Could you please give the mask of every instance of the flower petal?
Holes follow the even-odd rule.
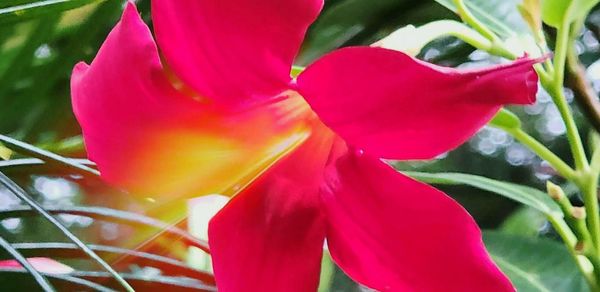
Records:
[[[73,106],[75,114],[82,128],[86,146],[90,159],[97,163],[104,179],[113,184],[144,195],[165,195],[170,201],[185,196],[195,196],[214,193],[225,194],[252,178],[262,169],[273,162],[306,138],[307,130],[294,121],[284,119],[287,109],[285,103],[240,111],[220,111],[174,89],[161,65],[157,49],[148,28],[142,21],[133,4],[128,3],[121,21],[110,34],[91,65],[80,63],[75,67],[71,81]]]
[[[328,169],[327,184],[321,191],[328,221],[327,242],[333,259],[352,279],[379,291],[514,291],[510,282],[493,263],[485,250],[478,227],[468,213],[454,201],[438,190],[404,176],[377,159],[360,154],[349,154],[340,158]]]
[[[455,148],[471,136],[491,119],[503,104],[528,104],[534,102],[537,89],[537,76],[531,65],[539,61],[525,58],[508,64],[477,70],[464,70],[440,67],[420,61],[400,52],[381,48],[363,47],[353,47],[339,50],[326,56],[307,68],[298,78],[298,85],[301,93],[326,125],[332,129],[349,143],[379,157],[394,159],[428,159]]]
[[[325,230],[318,192],[324,168],[331,146],[331,139],[321,139],[318,135],[312,137],[299,148],[275,165],[239,194],[214,217],[209,226],[209,241],[217,285],[220,291],[288,291],[292,292],[317,291]]]
[[[317,16],[323,4],[323,0],[250,0],[228,1],[190,0],[153,0],[152,5],[152,13],[156,36],[160,47],[168,63],[182,80],[202,95],[226,104],[254,102],[258,99],[270,98],[289,88],[291,66],[297,54],[307,29]]]
[[[48,258],[38,257],[34,257],[30,258],[27,258],[27,261],[37,270],[41,272],[52,274],[67,274],[73,272],[73,268],[56,261]],[[4,260],[0,262],[0,267],[5,268],[22,268],[21,264],[14,260]]]

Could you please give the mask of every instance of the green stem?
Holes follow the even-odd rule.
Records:
[[[580,170],[584,170],[589,167],[583,144],[570,108],[564,95],[564,79],[567,55],[570,41],[570,25],[566,22],[562,27],[558,29],[558,34],[556,44],[554,62],[554,77],[551,84],[545,83],[546,89],[550,94],[560,113],[566,127],[567,136],[575,163],[576,169]]]
[[[592,155],[590,166],[590,172],[597,177],[600,175],[600,149],[595,149]]]
[[[550,88],[547,88],[559,110],[567,130],[567,137],[569,141],[571,150],[575,161],[576,169],[582,174],[579,181],[575,181],[582,192],[587,215],[587,225],[591,235],[594,248],[591,257],[593,263],[598,262],[598,255],[600,255],[600,217],[597,193],[598,181],[598,173],[590,168],[576,124],[563,92],[566,63],[570,47],[572,47],[573,39],[570,29],[571,25],[566,20],[558,30],[554,59],[555,73],[553,81]],[[596,162],[594,162],[594,170],[598,167]],[[593,158],[594,161],[600,160],[600,158]],[[596,267],[596,272],[600,273]]]
[[[560,186],[554,184],[550,181],[547,181],[547,191],[550,196],[559,206],[564,214],[566,223],[572,229],[578,240],[578,250],[587,252],[594,249],[595,246],[592,239],[586,223],[586,210],[580,207],[574,207],[571,203],[569,199]]]
[[[456,37],[471,45],[476,48],[487,51],[492,49],[492,43],[485,37],[481,35],[481,34],[460,22],[449,20],[439,20],[437,21],[431,22],[418,27],[420,34],[428,36],[428,39],[436,39],[447,35]]]
[[[498,40],[498,37],[488,28],[472,15],[468,8],[466,6],[463,0],[453,0],[454,3],[457,9],[457,12],[464,22],[468,24],[485,37],[491,41],[494,42]]]
[[[595,252],[596,255],[600,255],[600,216],[598,203],[597,190],[598,186],[597,173],[589,172],[585,177],[584,183],[579,187],[583,193],[583,199],[585,204],[587,216],[587,221],[590,232],[592,236],[592,241],[594,242]]]
[[[569,252],[575,261],[578,267],[584,276],[586,280],[592,291],[600,291],[600,287],[596,279],[594,272],[597,269],[592,260],[591,264],[595,267],[592,269],[587,268],[583,262],[581,256],[576,249],[577,239],[575,235],[566,223],[562,218],[557,218],[553,216],[548,216],[548,219],[565,244]]]
[[[576,169],[580,170],[584,170],[589,167],[588,162],[583,145],[577,126],[571,112],[570,108],[567,103],[561,85],[561,89],[556,89],[553,95],[558,109],[565,123],[567,135],[573,157],[575,163]]]
[[[478,20],[470,11],[466,5],[463,0],[453,0],[454,3],[457,9],[457,13],[463,21],[472,27],[484,37],[488,39],[491,43],[490,49],[485,50],[494,55],[500,56],[509,59],[515,59],[518,57],[509,49],[504,46],[503,43],[497,35],[485,25]]]
[[[578,177],[576,171],[574,170],[559,157],[551,151],[545,146],[534,138],[519,128],[512,128],[510,129],[504,129],[507,133],[511,134],[514,138],[534,152],[538,156],[549,163],[561,176],[568,180],[577,181]]]

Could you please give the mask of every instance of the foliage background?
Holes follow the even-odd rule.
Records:
[[[0,133],[70,157],[85,157],[79,136],[80,130],[71,112],[69,92],[69,78],[72,67],[80,60],[90,62],[104,39],[119,17],[124,3],[120,0],[93,1],[89,0],[69,1],[71,7],[57,5],[28,10],[22,14],[3,11],[15,5],[45,2],[26,0],[3,0],[0,4]],[[297,63],[303,65],[337,47],[372,43],[402,26],[410,24],[417,25],[444,18],[456,19],[453,13],[434,1],[410,0],[328,0],[322,15],[311,29]],[[451,171],[471,173],[541,188],[546,180],[555,177],[549,167],[502,131],[486,128],[464,146],[433,162],[397,164],[400,169],[427,171]],[[143,205],[93,180],[85,179],[79,176],[49,175],[36,169],[11,168],[9,173],[12,179],[24,186],[46,206],[97,205],[139,212],[145,211]],[[454,186],[442,188],[461,202],[474,216],[482,228],[488,230],[500,230],[519,236],[541,235],[554,239],[552,231],[542,216],[507,199],[465,186]],[[540,93],[537,104],[517,111],[523,117],[527,129],[567,161],[569,157],[568,146],[564,138],[564,127],[556,109],[546,94]],[[430,44],[421,54],[421,58],[440,64],[454,66],[478,66],[501,61],[475,50],[454,38],[446,38]],[[115,224],[78,216],[61,216],[75,233],[87,241],[119,246],[134,231]],[[60,236],[41,220],[33,218],[19,219],[11,218],[0,221],[0,235],[12,241],[62,240]],[[589,18],[579,44],[583,60],[589,68],[588,73],[600,90],[600,63],[594,64],[600,55],[600,11],[594,11]],[[355,291],[359,289],[339,271],[335,271],[330,291]],[[18,200],[0,187],[0,209],[7,209],[19,204]],[[138,5],[144,18],[150,23],[149,0],[140,0]],[[515,1],[496,1],[493,9],[509,11]],[[577,113],[581,128],[586,132],[587,124],[581,114]],[[512,249],[498,243],[503,240],[493,240],[509,254]],[[78,7],[65,12],[63,8]]]

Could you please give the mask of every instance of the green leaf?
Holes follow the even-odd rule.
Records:
[[[550,26],[557,27],[561,26],[567,10],[571,3],[571,0],[543,0],[542,3],[542,17],[544,22]]]
[[[21,21],[31,19],[43,15],[57,13],[77,8],[94,2],[104,1],[106,0],[46,0],[42,1],[31,1],[31,2],[14,6],[10,6],[0,9],[0,23],[5,23]]]
[[[405,174],[423,182],[434,184],[457,185],[467,185],[494,193],[498,194],[533,208],[549,216],[562,218],[563,214],[559,206],[545,193],[539,190],[533,188],[511,183],[496,180],[480,176],[460,173],[434,173],[412,172],[405,172]]]
[[[323,253],[321,264],[321,269],[319,285],[318,292],[325,292],[332,291],[332,286],[334,278],[335,272],[335,264],[332,259],[330,254],[326,249]]]
[[[542,238],[531,238],[494,232],[484,232],[484,240],[489,253],[500,268],[512,281],[519,292],[558,292],[589,291],[585,281],[574,261],[564,246],[557,242]]]
[[[478,19],[490,29],[503,38],[509,38],[518,35],[526,35],[530,34],[530,30],[528,26],[521,16],[517,8],[522,0],[465,0],[464,2],[474,15]],[[456,12],[456,7],[452,0],[434,0],[449,9]]]
[[[542,0],[542,17],[545,23],[556,28],[561,27],[565,21],[570,23],[580,18],[586,17],[587,13],[600,1],[596,0]]]
[[[518,116],[503,107],[489,123],[491,125],[495,127],[506,129],[517,129],[521,127],[521,122]]]
[[[320,33],[309,36],[306,46],[299,62],[301,64],[307,63],[328,52],[343,45],[347,42],[365,31],[371,24],[381,20],[382,16],[407,1],[393,0],[381,0],[375,1],[353,0],[349,0],[336,3],[330,8],[323,12],[310,30]]]
[[[525,236],[537,236],[540,232],[545,223],[549,222],[548,221],[545,215],[538,211],[532,208],[524,206],[515,211],[508,217],[504,220],[499,228],[503,232],[509,234]]]

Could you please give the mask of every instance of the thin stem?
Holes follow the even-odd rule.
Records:
[[[577,238],[570,228],[562,218],[557,218],[553,216],[548,216],[548,219],[565,244],[569,252],[575,261],[578,267],[584,276],[586,280],[592,291],[600,291],[600,287],[597,281],[594,273],[595,267],[591,270],[584,265],[580,259],[580,256],[576,249],[577,242]]]
[[[503,129],[510,134],[517,140],[527,147],[537,155],[541,158],[549,163],[560,175],[566,179],[574,181],[578,180],[577,173],[567,164],[559,157],[551,151],[545,146],[520,128],[516,128],[512,129]]]
[[[566,61],[570,38],[569,24],[565,23],[562,27],[558,29],[558,34],[556,44],[554,61],[555,73],[553,81],[550,85],[550,88],[546,88],[552,97],[554,102],[556,105],[566,126],[567,136],[575,163],[577,170],[584,170],[588,168],[588,162],[578,130],[570,108],[567,102],[563,92]]]
[[[497,40],[498,38],[491,30],[484,25],[472,14],[466,6],[463,0],[453,0],[454,3],[457,9],[457,12],[462,19],[468,24],[481,34],[488,39],[493,42]]]
[[[591,165],[590,168],[591,168],[590,172],[597,177],[600,175],[600,149],[595,149],[592,155],[592,157],[590,165]]]
[[[583,195],[583,199],[587,215],[587,225],[591,235],[594,249],[592,256],[592,263],[598,262],[598,255],[600,255],[600,219],[598,199],[597,195],[598,179],[598,174],[590,169],[583,145],[575,122],[563,92],[565,72],[566,68],[569,49],[572,48],[573,38],[570,30],[572,26],[566,19],[558,31],[556,43],[554,63],[555,69],[555,75],[550,89],[548,90],[558,108],[567,129],[567,135],[575,162],[576,167],[582,174],[581,180],[575,181],[581,190]]]
[[[460,39],[476,48],[486,51],[492,49],[492,43],[478,32],[460,22],[449,20],[440,20],[425,24],[419,27],[418,28],[420,33],[431,37],[431,39],[436,39],[446,35],[454,36]]]
[[[556,185],[550,181],[547,181],[547,191],[550,196],[559,206],[564,214],[566,223],[571,227],[579,242],[578,247],[579,251],[586,251],[594,249],[594,244],[586,224],[586,215],[585,209],[578,207],[574,207],[571,203],[569,199],[560,186]]]
[[[598,183],[597,179],[595,175],[588,175],[586,181],[587,183],[581,187],[583,194],[583,199],[585,204],[587,215],[587,221],[590,232],[592,236],[592,241],[594,242],[595,252],[596,255],[600,255],[600,214],[599,212],[597,192]]]
[[[59,221],[57,219],[47,212],[35,201],[19,186],[0,171],[0,183],[5,186],[5,187],[33,209],[37,211],[37,213],[41,215],[48,221],[61,231],[68,239],[78,246],[78,247],[103,268],[112,275],[115,280],[124,287],[126,291],[135,291],[114,269],[71,232]]]
[[[489,53],[509,59],[515,59],[518,57],[509,49],[505,47],[500,39],[494,32],[481,22],[471,13],[469,9],[466,5],[463,0],[453,0],[454,3],[457,9],[457,13],[463,21],[472,27],[484,37],[488,39],[491,43],[490,49],[486,49]]]
[[[4,238],[0,237],[0,247],[4,249],[24,268],[33,278],[38,284],[43,291],[55,291],[55,290],[45,277],[36,270],[19,251],[18,251],[7,241]]]

